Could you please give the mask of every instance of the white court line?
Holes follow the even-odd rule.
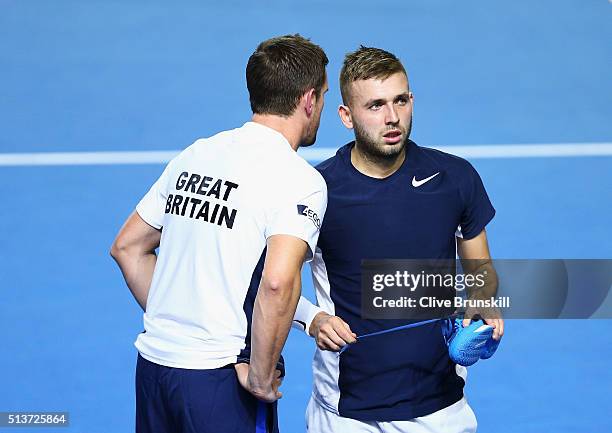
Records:
[[[179,153],[179,149],[170,151],[150,151],[74,152],[22,153],[0,153],[0,166],[45,166],[68,165],[108,165],[131,164],[157,164],[166,163]],[[604,156],[612,156],[612,143],[568,143],[564,144],[538,144],[504,145],[452,146],[434,146],[439,150],[470,159],[513,158],[520,158]],[[301,149],[299,153],[310,162],[320,162],[334,155],[337,150],[332,148],[314,148]]]
[[[179,153],[179,151],[125,151],[107,152],[102,151],[98,152],[59,152],[37,153],[6,153],[0,154],[0,166],[34,166],[57,165],[107,165],[130,164],[155,164],[166,163]]]

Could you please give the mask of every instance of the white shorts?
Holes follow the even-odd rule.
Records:
[[[361,421],[343,417],[326,409],[311,396],[306,413],[307,433],[333,433],[337,432],[364,433],[475,433],[477,428],[477,421],[474,413],[464,398],[449,406],[431,414],[406,421],[379,422],[375,421]]]

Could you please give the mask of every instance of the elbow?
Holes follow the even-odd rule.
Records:
[[[273,315],[281,317],[289,316],[292,317],[295,313],[295,305],[299,297],[299,285],[296,286],[295,279],[288,276],[264,276],[260,285],[258,296],[260,302],[272,309]],[[295,304],[291,302],[295,299]]]
[[[109,253],[112,258],[116,261],[117,261],[121,253],[121,249],[118,247],[116,243],[113,243],[110,249]]]
[[[264,278],[264,290],[273,295],[277,295],[278,296],[282,294],[290,289],[291,285],[287,278],[271,277],[273,278]]]
[[[120,236],[118,236],[113,243],[111,247],[109,252],[111,257],[116,261],[120,261],[119,260],[122,256],[126,254],[128,248],[126,244]]]
[[[271,296],[279,297],[283,297],[290,296],[293,290],[296,285],[296,279],[293,275],[271,274],[273,275],[267,274],[269,275],[264,274],[262,280],[262,287],[265,292]]]

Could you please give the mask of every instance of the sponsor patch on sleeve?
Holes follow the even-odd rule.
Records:
[[[316,212],[315,212],[307,206],[306,205],[298,204],[297,206],[298,214],[302,215],[310,219],[318,230],[321,226],[321,222]]]

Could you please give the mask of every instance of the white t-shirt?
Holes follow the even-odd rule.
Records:
[[[274,130],[255,122],[248,122],[240,128],[220,133],[210,138],[198,140],[170,162],[161,176],[137,206],[137,212],[148,224],[162,231],[158,257],[144,315],[145,332],[138,336],[135,345],[143,357],[160,365],[190,369],[212,369],[236,362],[236,357],[245,346],[247,319],[243,307],[253,272],[266,245],[266,238],[276,234],[291,235],[306,241],[309,247],[308,260],[312,260],[327,202],[327,187],[321,175],[293,151],[285,138]]]

